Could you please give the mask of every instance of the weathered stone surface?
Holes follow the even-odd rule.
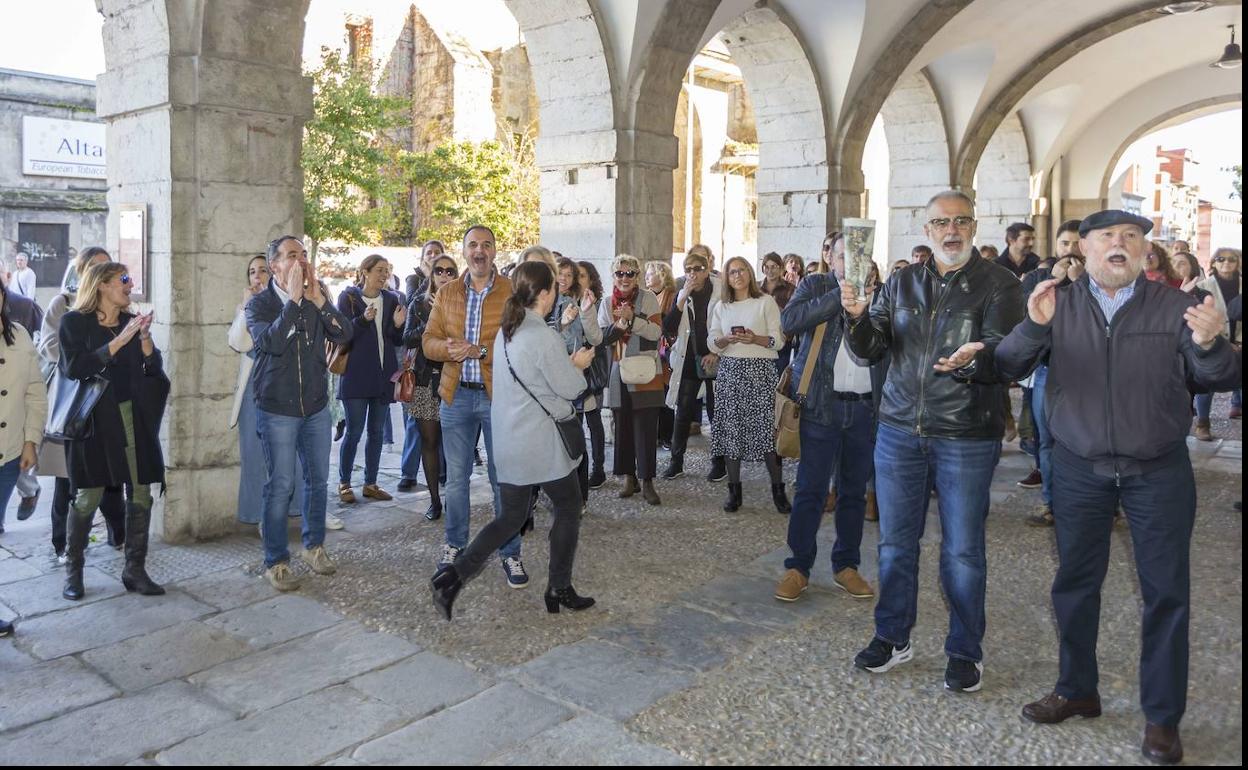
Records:
[[[255,649],[261,649],[324,629],[341,621],[343,617],[306,597],[288,594],[220,614],[206,621],[207,626],[220,629],[244,641]]]
[[[157,754],[157,762],[168,765],[278,766],[315,764],[353,745],[401,724],[403,719],[398,710],[367,698],[349,687],[341,686],[318,692],[241,720],[227,723]]]
[[[629,718],[666,695],[688,686],[693,680],[691,673],[662,664],[654,659],[608,643],[599,641],[587,641],[557,648],[513,670],[517,680],[602,715],[621,720]]]
[[[622,625],[611,626],[594,631],[594,636],[672,665],[703,671],[725,664],[731,657],[745,649],[752,641],[769,632],[766,628],[733,620],[726,620],[705,612],[678,605],[661,609],[651,618]]]
[[[66,576],[62,570],[0,586],[0,601],[25,618],[61,610],[69,609],[115,597],[124,593],[124,588],[118,580],[91,566],[86,566],[83,571],[85,594],[84,599],[78,602],[70,602],[61,596]]]
[[[222,630],[209,627],[198,621],[190,621],[89,651],[82,655],[82,659],[126,692],[134,692],[171,679],[184,677],[226,661],[241,657],[251,651],[247,644]]]
[[[173,592],[161,597],[148,597],[131,594],[90,605],[36,618],[23,624],[24,635],[33,640],[30,649],[36,656],[47,659],[99,647],[154,631],[213,612],[213,608],[196,601],[185,595]]]
[[[184,591],[200,601],[210,604],[221,610],[228,610],[243,606],[276,596],[278,592],[260,575],[251,574],[240,569],[231,569],[178,583],[177,589]]]
[[[409,659],[351,681],[352,687],[376,699],[396,707],[409,719],[418,719],[471,697],[490,685],[488,678],[454,661],[430,652],[423,652]]]
[[[10,669],[0,666],[0,728],[0,732],[11,730],[112,697],[117,694],[117,690],[74,658],[65,658],[40,665]],[[55,693],[55,697],[48,697],[48,693]]]
[[[242,659],[225,663],[192,677],[192,681],[220,700],[246,712],[269,708],[317,690],[385,666],[420,651],[417,647],[396,637],[372,632],[355,623],[343,623],[319,633],[290,642]]]
[[[776,626],[793,626],[819,611],[818,605],[811,602],[782,603],[774,599],[775,578],[757,577],[747,577],[729,573],[685,594],[680,598],[691,604],[710,607],[748,622]]]
[[[568,709],[512,683],[502,683],[467,701],[362,746],[353,753],[352,758],[370,764],[409,764],[432,765],[479,764],[496,753],[521,742],[571,716]]]
[[[583,715],[562,723],[538,735],[519,746],[497,755],[485,764],[490,765],[529,766],[663,766],[687,764],[680,756],[666,749],[640,741],[616,722],[594,715]]]
[[[18,730],[5,736],[4,761],[15,766],[37,765],[122,764],[148,753],[174,744],[235,718],[232,714],[202,698],[193,688],[182,682],[171,682],[132,696],[111,700]]]
[[[0,584],[5,584],[28,580],[39,576],[43,574],[40,570],[23,560],[8,558],[0,558]]]

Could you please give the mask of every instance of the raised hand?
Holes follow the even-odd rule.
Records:
[[[870,296],[873,291],[873,287],[866,287],[866,299],[859,301],[856,290],[853,285],[845,281],[841,285],[841,293],[842,305],[845,310],[852,318],[856,319],[862,316],[868,308],[870,303]]]
[[[976,354],[986,346],[981,342],[971,342],[963,345],[950,356],[940,358],[934,368],[937,372],[947,373],[960,369],[970,364],[974,359]]]
[[[1206,296],[1202,304],[1188,308],[1184,315],[1187,324],[1192,333],[1193,342],[1201,348],[1207,350],[1211,348],[1226,326],[1227,320],[1225,313],[1218,309],[1212,296]]]
[[[404,326],[407,316],[407,311],[405,306],[399,302],[393,314],[393,320],[394,326],[400,328]]]
[[[569,326],[578,316],[580,311],[578,305],[574,303],[570,303],[565,308],[561,317],[561,326]]]
[[[1055,314],[1056,298],[1056,290],[1061,279],[1054,278],[1041,282],[1037,285],[1028,299],[1027,306],[1029,317],[1035,323],[1046,326],[1051,323]]]

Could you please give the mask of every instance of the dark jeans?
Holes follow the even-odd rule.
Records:
[[[1195,394],[1195,407],[1198,418],[1205,419],[1209,419],[1211,415],[1211,410],[1213,397],[1213,393]],[[1234,407],[1242,407],[1242,390],[1236,389],[1232,391],[1231,404]]]
[[[0,466],[0,530],[4,525],[6,511],[13,491],[16,486],[18,478],[22,471],[20,467],[21,458],[19,454]]]
[[[1111,532],[1116,508],[1120,503],[1130,527],[1143,604],[1142,643],[1139,672],[1142,709],[1148,722],[1169,727],[1177,726],[1185,711],[1188,677],[1190,585],[1190,547],[1195,515],[1196,493],[1190,458],[1185,444],[1178,444],[1160,468],[1119,480],[1093,474],[1085,463],[1058,445],[1053,454],[1053,468],[1060,481],[1052,490],[1059,563],[1051,594],[1059,630],[1060,670],[1056,693],[1068,698],[1087,698],[1098,691],[1097,645],[1102,585],[1109,565]]]
[[[605,431],[602,419],[602,413],[600,408],[582,413],[582,419],[588,428],[590,437],[588,457],[593,461],[592,470],[603,470],[605,465]]]
[[[421,435],[417,419],[403,408],[404,426],[404,440],[401,452],[400,475],[402,479],[416,480],[422,455],[421,444]]]
[[[898,647],[907,644],[916,619],[920,541],[923,535],[930,488],[936,487],[941,528],[940,582],[949,608],[950,621],[944,650],[949,657],[976,662],[983,660],[981,644],[986,625],[985,612],[986,562],[985,525],[990,503],[989,488],[1001,450],[1000,440],[919,437],[883,424],[878,429],[875,453],[876,491],[880,514],[879,575],[880,589],[875,614],[876,636]]]
[[[833,467],[837,467],[840,481],[835,517],[837,537],[832,552],[833,573],[849,567],[856,568],[860,565],[860,549],[864,525],[866,485],[873,472],[874,420],[872,401],[836,401],[833,406],[834,425],[823,425],[803,418],[800,428],[801,456],[797,471],[796,488],[788,529],[788,545],[793,555],[785,561],[785,569],[797,569],[808,577],[817,557],[816,537],[821,521]]]
[[[516,540],[529,515],[531,500],[539,485],[516,485],[501,483],[499,487],[502,512],[484,527],[455,561],[455,568],[462,580],[467,581],[479,574],[487,560],[507,543]],[[575,554],[578,542],[582,500],[580,486],[574,471],[561,479],[539,484],[553,503],[554,519],[550,532],[550,559],[548,585],[555,590],[570,587]]]
[[[613,410],[616,438],[613,466],[613,475],[635,476],[642,480],[651,480],[655,478],[657,461],[657,418],[659,409],[655,407],[633,409],[631,394],[622,386],[621,401],[622,407]]]
[[[365,485],[376,484],[383,445],[384,426],[388,420],[389,398],[380,397],[367,399],[342,399],[346,419],[345,435],[340,445],[339,480],[341,484],[350,484],[358,445],[367,430],[365,449]]]
[[[686,364],[678,388],[673,428],[672,451],[672,459],[677,462],[682,462],[686,450],[691,423],[701,422],[702,401],[698,395],[703,383],[706,387],[706,404],[708,415],[713,422],[714,414],[714,380],[702,380],[698,378],[691,364]]]
[[[1041,364],[1036,370],[1033,378],[1032,399],[1032,412],[1035,429],[1037,449],[1037,465],[1042,475],[1041,497],[1045,505],[1051,507],[1052,503],[1052,455],[1054,440],[1049,428],[1044,410],[1045,406],[1045,395],[1048,367]]]
[[[59,555],[65,552],[67,532],[67,521],[70,504],[76,493],[72,488],[68,478],[56,477],[51,510],[51,520],[52,524],[51,541],[55,551]],[[99,505],[99,509],[113,535],[115,541],[124,541],[125,531],[125,497],[121,486],[107,487]]]

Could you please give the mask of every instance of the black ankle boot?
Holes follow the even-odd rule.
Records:
[[[648,479],[641,482],[641,491],[645,500],[649,505],[656,506],[660,505],[661,501],[654,487],[652,479]]]
[[[710,470],[707,477],[707,481],[716,482],[721,481],[727,476],[727,472],[725,458],[716,456],[711,458]]]
[[[447,565],[439,568],[431,580],[432,598],[435,605],[449,622],[452,618],[452,610],[453,604],[464,585],[458,573],[453,565]]]
[[[584,610],[594,605],[596,601],[592,598],[579,596],[571,585],[566,588],[556,590],[548,587],[545,593],[544,598],[548,613],[557,614],[562,606],[574,611]]]
[[[85,563],[85,551],[89,536],[92,516],[82,517],[71,507],[67,515],[66,554],[66,582],[62,594],[65,599],[73,601],[81,600],[85,594],[83,583],[83,570]]]
[[[625,484],[623,489],[618,493],[618,497],[622,499],[631,497],[641,490],[636,476],[631,475],[625,476]]]
[[[437,503],[432,503],[423,516],[430,521],[435,521],[441,518],[443,511],[440,501]]]
[[[150,509],[134,503],[128,503],[126,509],[125,566],[122,573],[122,582],[127,591],[147,596],[165,595],[165,589],[150,578],[144,569],[148,547],[150,519]]]
[[[727,483],[728,492],[728,496],[723,505],[724,512],[735,512],[741,507],[743,498],[742,483]]]
[[[773,501],[777,511],[782,514],[789,514],[791,511],[791,505],[786,493],[786,487],[784,483],[771,485]]]

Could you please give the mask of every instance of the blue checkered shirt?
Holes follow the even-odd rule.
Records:
[[[1096,281],[1090,279],[1089,284],[1092,295],[1097,301],[1105,317],[1107,323],[1111,323],[1115,314],[1132,298],[1136,285],[1133,283],[1118,290],[1112,298],[1103,291]]]
[[[483,313],[483,305],[486,297],[493,288],[497,274],[493,272],[487,285],[481,292],[475,291],[470,274],[465,276],[467,295],[467,309],[465,325],[465,337],[471,344],[480,345],[480,337]],[[470,358],[464,361],[461,373],[461,382],[472,383],[483,383],[483,377],[480,359]]]

